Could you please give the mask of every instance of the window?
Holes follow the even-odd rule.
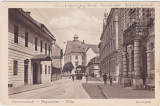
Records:
[[[42,74],[42,64],[40,64],[40,74]]]
[[[16,26],[14,26],[14,43],[18,43],[18,27]]]
[[[18,62],[19,61],[15,60],[13,62],[13,75],[17,75],[18,73]]]
[[[50,66],[48,66],[48,74],[50,74]]]
[[[25,47],[28,47],[28,32],[25,32]]]
[[[75,59],[78,59],[78,56],[75,56]]]
[[[40,42],[41,48],[40,52],[42,53],[43,51],[43,41],[41,40]]]
[[[35,37],[35,49],[37,52],[37,37]]]
[[[45,65],[45,74],[47,74],[47,65]]]
[[[47,43],[45,43],[45,54],[47,54]]]
[[[78,62],[75,62],[75,66],[78,66]]]
[[[50,44],[48,48],[49,50],[49,56],[50,54]]]

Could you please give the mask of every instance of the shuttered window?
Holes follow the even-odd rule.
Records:
[[[41,43],[41,49],[40,51],[42,54],[43,50],[43,41],[41,39],[40,45]]]
[[[18,27],[16,26],[14,26],[14,43],[18,43]]]
[[[19,61],[15,60],[13,62],[13,75],[18,75],[18,62]]]
[[[25,32],[25,47],[28,47],[28,32]]]
[[[42,64],[40,64],[40,74],[42,74]]]
[[[45,54],[47,54],[47,43],[45,43]]]
[[[47,74],[47,65],[45,65],[45,74]]]
[[[50,66],[48,66],[48,74],[50,74]]]
[[[35,49],[37,52],[37,37],[35,37]]]
[[[48,48],[49,48],[49,56],[50,54],[50,44]]]

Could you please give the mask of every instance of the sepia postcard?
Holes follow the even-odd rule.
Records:
[[[160,56],[160,35],[160,2],[100,2],[96,1],[92,2],[87,1],[83,2],[66,2],[1,2],[1,18],[0,55],[1,71],[0,81],[1,87],[0,91],[1,103],[3,105],[54,105],[58,106],[65,105],[86,106],[91,105],[95,106],[99,105],[104,106],[159,106],[160,104]]]

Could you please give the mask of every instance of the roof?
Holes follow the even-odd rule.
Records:
[[[32,23],[32,25],[36,26],[36,27],[46,34],[50,36],[51,38],[55,40],[55,38],[51,32],[47,29],[45,25],[33,19],[28,13],[29,12],[25,12],[22,8],[10,8],[9,11],[14,11],[18,13],[18,14],[22,16],[30,22]]]
[[[81,41],[67,41],[67,44],[65,54],[72,53],[85,53],[89,46],[89,45],[84,43]]]
[[[95,53],[99,53],[99,50],[98,45],[90,45],[90,46]]]
[[[99,50],[98,45],[90,44],[88,44],[88,47],[86,51],[87,52],[90,47],[92,49],[94,53],[99,53]]]
[[[42,54],[40,55],[36,55],[31,58],[31,60],[35,60],[46,61],[52,61],[51,57],[48,55]]]

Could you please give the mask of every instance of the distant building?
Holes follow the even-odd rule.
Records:
[[[61,76],[62,69],[62,65],[63,51],[56,42],[52,45],[52,81],[58,79],[59,79],[63,76]]]
[[[99,56],[99,50],[98,45],[87,45],[89,46],[87,50],[86,51],[86,63],[88,64],[89,61],[94,57]]]
[[[88,74],[93,77],[100,77],[101,75],[101,73],[99,67],[99,56],[97,56],[93,58],[88,62],[88,64],[86,68],[86,74]]]
[[[103,27],[103,31],[100,38],[101,41],[99,45],[100,53],[100,68],[103,74],[104,73],[109,73],[107,74],[112,75],[113,80],[118,80],[119,66],[117,59],[118,51],[118,14],[117,9],[111,9],[109,16],[107,12],[104,13]]]
[[[40,23],[36,21],[30,16],[30,12],[26,12],[19,8],[10,8],[8,12],[9,13],[8,36],[8,84],[10,87],[13,86],[18,86],[26,84],[37,84],[49,82],[51,81],[51,49],[52,43],[55,39],[55,38],[51,33],[45,26],[45,25]]]
[[[79,39],[77,35],[75,35],[73,41],[67,41],[66,50],[65,49],[64,60],[64,64],[68,62],[72,62],[72,63],[74,66],[75,69],[78,65],[80,65],[86,66],[86,55],[85,53],[88,47],[89,46],[82,41],[79,41]]]
[[[65,49],[64,60],[64,64],[68,62],[72,62],[72,63],[74,66],[75,69],[78,65],[87,66],[87,65],[90,60],[91,59],[96,56],[99,56],[99,52],[98,45],[89,44],[85,44],[85,42],[83,41],[79,41],[79,39],[77,35],[75,35],[73,39],[73,41],[67,41],[66,50]]]

